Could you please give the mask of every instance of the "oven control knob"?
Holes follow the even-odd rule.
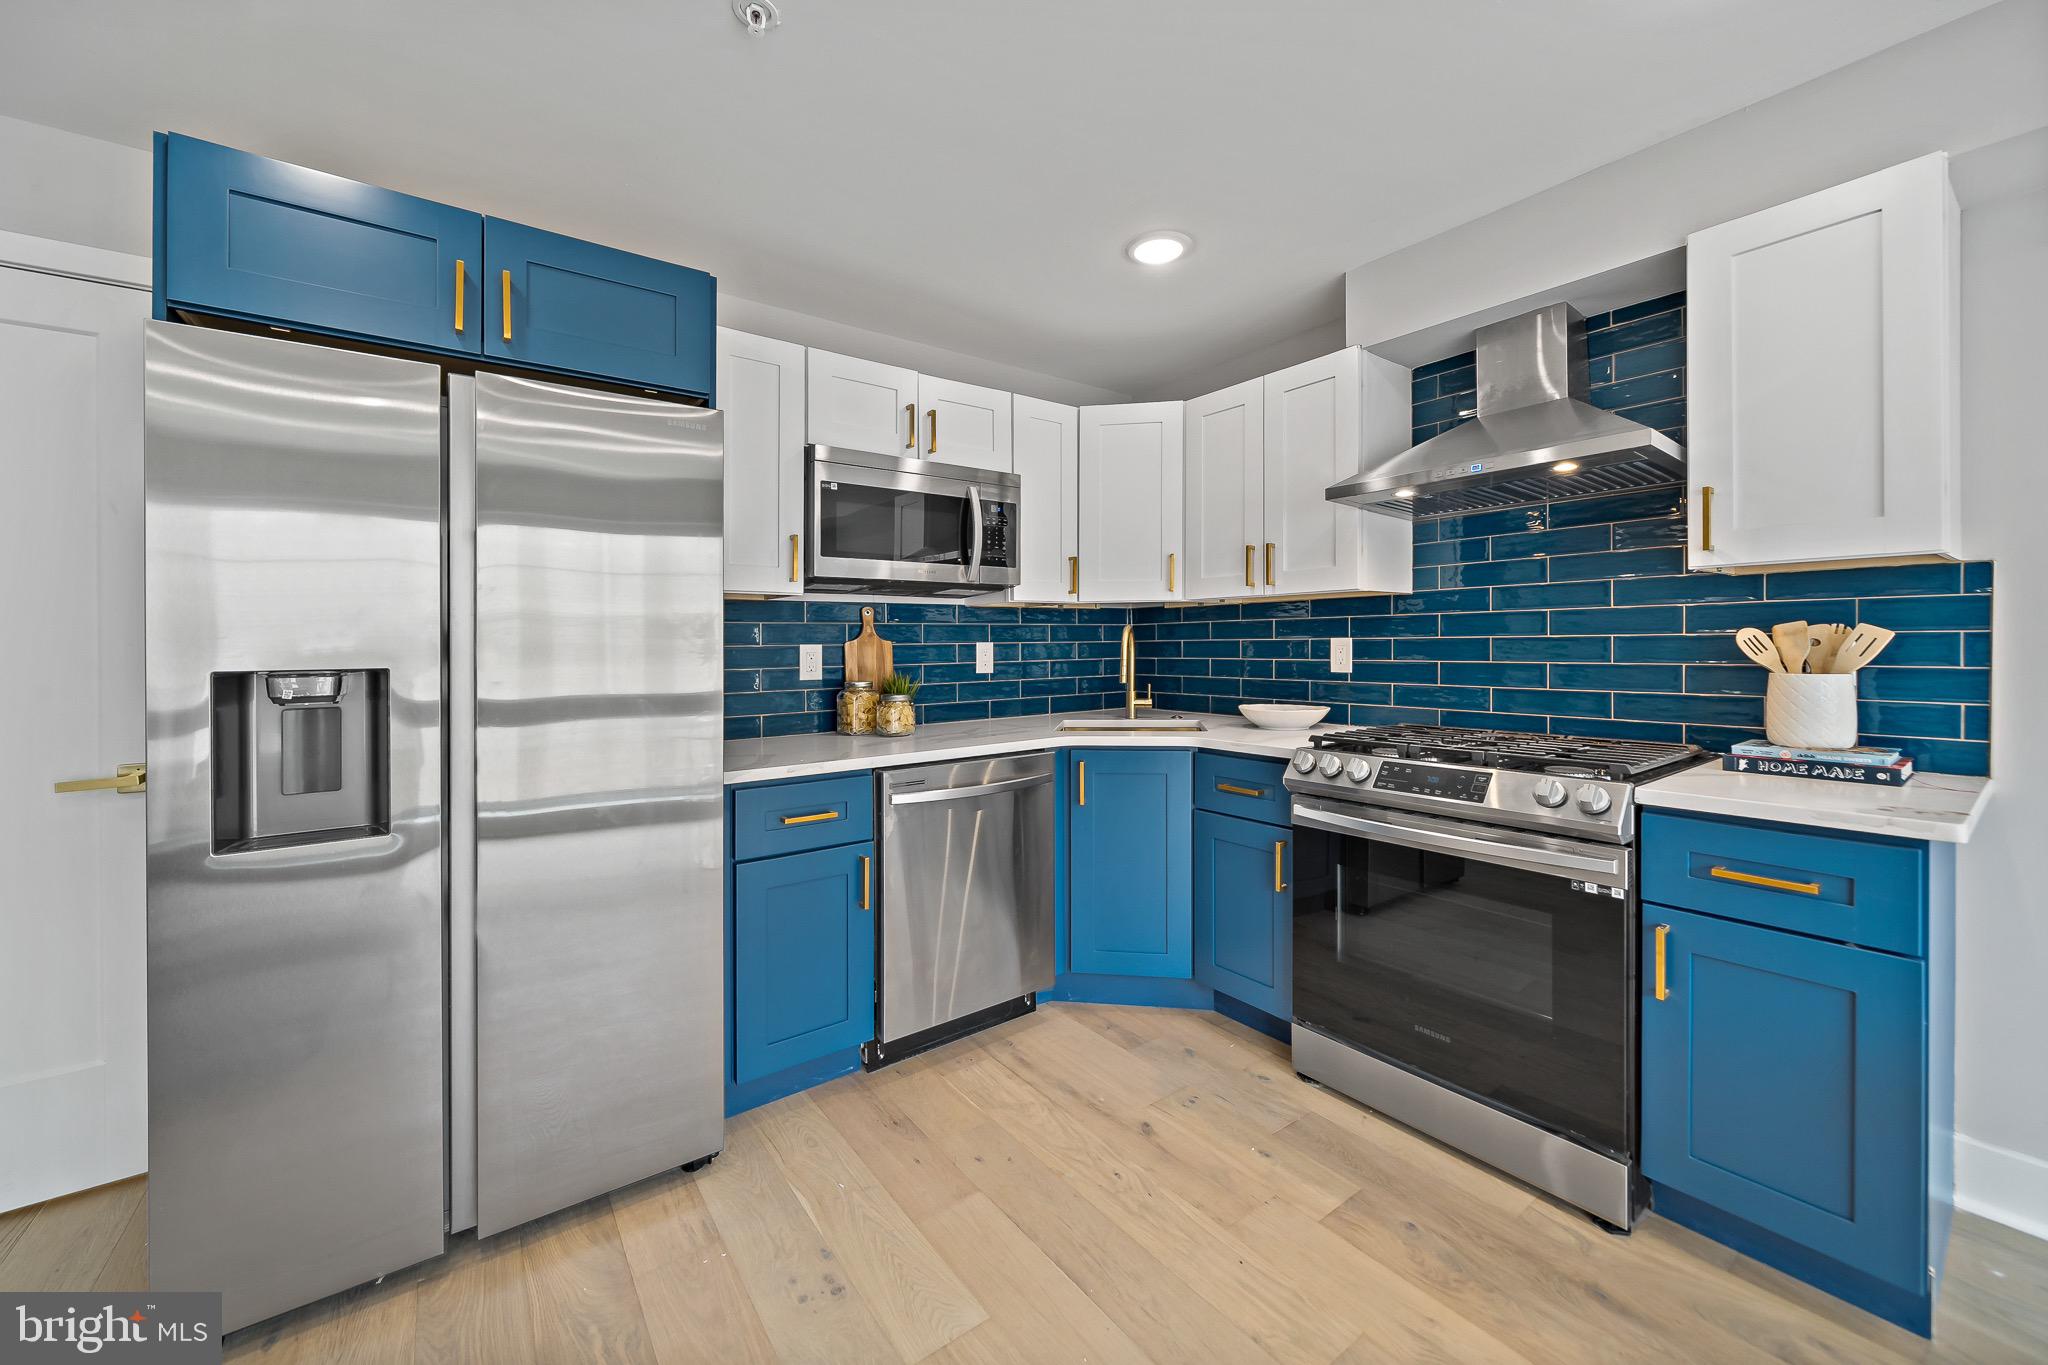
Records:
[[[1313,750],[1305,748],[1296,751],[1292,759],[1292,766],[1299,772],[1306,774],[1314,769],[1316,762],[1316,756]]]
[[[1345,769],[1345,774],[1353,783],[1362,783],[1371,775],[1372,767],[1370,760],[1364,757],[1353,757],[1346,762]]]
[[[1541,805],[1547,808],[1555,808],[1563,805],[1568,798],[1568,792],[1564,784],[1554,778],[1546,778],[1537,785],[1534,792],[1535,800]]]
[[[1576,801],[1579,809],[1589,815],[1598,815],[1607,811],[1612,803],[1609,793],[1602,788],[1589,784],[1580,787],[1576,794]]]
[[[1333,752],[1326,752],[1320,758],[1318,766],[1323,777],[1334,779],[1342,772],[1344,761],[1340,754]]]

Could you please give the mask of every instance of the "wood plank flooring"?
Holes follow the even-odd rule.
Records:
[[[1428,1361],[1547,1365],[1596,1361],[2004,1362],[2048,1360],[2048,1244],[1960,1215],[1934,1343],[1920,1340],[1651,1215],[1627,1238],[1607,1234],[1575,1211],[1295,1077],[1281,1045],[1211,1014],[1053,1004],[993,1030],[877,1074],[848,1077],[734,1120],[724,1154],[699,1174],[670,1173],[483,1242],[465,1235],[441,1258],[231,1336],[229,1360],[383,1365],[758,1362],[996,1365],[1014,1363],[1317,1365]],[[141,1287],[147,1200],[139,1179],[0,1216],[0,1287]]]

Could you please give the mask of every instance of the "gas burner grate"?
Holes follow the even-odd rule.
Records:
[[[1413,760],[1604,778],[1619,781],[1637,780],[1695,759],[1704,751],[1693,745],[1424,725],[1392,725],[1335,732],[1315,737],[1313,746]]]

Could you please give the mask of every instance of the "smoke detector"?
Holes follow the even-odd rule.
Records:
[[[734,15],[751,36],[759,37],[782,23],[779,9],[773,0],[733,0],[732,7]]]

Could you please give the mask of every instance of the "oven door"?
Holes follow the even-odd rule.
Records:
[[[1015,479],[961,468],[854,453],[860,462],[830,458],[829,448],[814,447],[809,469],[807,585],[827,589],[865,584],[897,586],[907,591],[998,590],[1020,580],[1011,555],[1016,517]]]
[[[1416,814],[1295,798],[1294,1015],[1298,1023],[1602,1151],[1627,1159],[1634,1147],[1635,999],[1635,906],[1629,849]]]

